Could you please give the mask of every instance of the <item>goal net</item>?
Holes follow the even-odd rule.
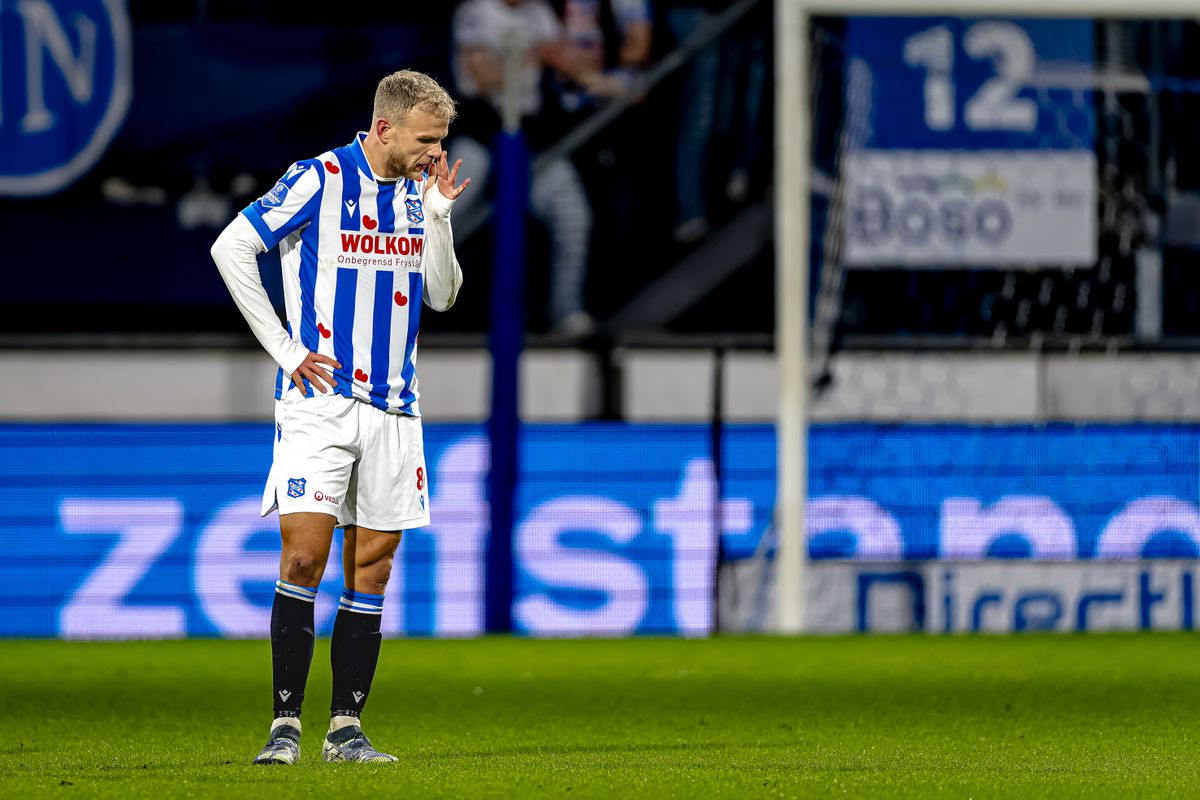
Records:
[[[814,527],[804,535],[809,453],[808,428],[816,397],[837,387],[841,354],[869,351],[998,353],[1113,354],[1136,348],[1194,345],[1200,282],[1187,267],[1200,241],[1197,160],[1193,155],[1200,83],[1190,76],[1189,54],[1200,42],[1200,30],[1190,18],[1199,8],[1172,1],[1132,5],[1101,0],[1030,2],[938,2],[934,0],[778,0],[777,9],[778,216],[777,345],[781,375],[775,606],[781,631],[803,628],[808,553]],[[1051,559],[1102,558],[1104,522],[1072,520],[1069,508],[1063,515],[1072,532]],[[896,557],[1004,557],[944,539],[928,547],[903,540]],[[857,385],[857,409],[894,405],[897,382],[881,379]],[[1120,517],[1098,500],[1083,515]],[[942,369],[947,394],[963,373]],[[1136,558],[1146,554],[1131,545],[1113,557]],[[1026,483],[1037,485],[1039,465],[1030,462]],[[985,461],[989,445],[974,441],[974,456]],[[1191,519],[1165,525],[1191,531]],[[942,505],[939,537],[949,530]],[[980,506],[1012,496],[998,492]],[[1191,514],[1190,504],[1168,513]],[[1001,394],[1005,378],[992,376]]]

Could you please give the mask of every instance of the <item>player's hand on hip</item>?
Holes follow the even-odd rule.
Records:
[[[456,185],[458,172],[462,162],[461,158],[457,160],[452,167],[449,167],[447,153],[443,150],[438,160],[429,165],[428,171],[431,178],[430,184],[436,183],[437,188],[445,198],[452,200],[456,200],[470,184],[472,179],[466,178],[461,185]]]
[[[292,381],[303,394],[305,390],[304,383],[305,378],[319,392],[324,394],[338,384],[331,370],[324,368],[323,364],[338,370],[341,366],[335,359],[310,351],[304,360],[291,375]]]

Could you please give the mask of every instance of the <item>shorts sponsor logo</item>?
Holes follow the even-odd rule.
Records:
[[[305,493],[306,478],[289,478],[287,493],[289,497],[296,498],[302,497]]]
[[[339,498],[324,493],[320,491],[316,491],[313,496],[314,499],[319,502],[326,502],[337,505],[340,501]]]

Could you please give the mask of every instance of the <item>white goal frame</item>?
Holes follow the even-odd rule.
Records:
[[[804,632],[807,553],[804,516],[807,497],[808,316],[810,263],[811,136],[809,20],[814,15],[847,16],[908,16],[1098,18],[1200,18],[1200,0],[775,0],[776,135],[776,355],[779,374],[779,405],[777,423],[777,495],[774,524],[777,537],[774,619],[778,633],[793,634]]]

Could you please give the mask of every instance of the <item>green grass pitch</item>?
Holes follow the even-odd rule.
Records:
[[[396,765],[329,765],[319,759],[329,697],[328,641],[319,642],[307,696],[302,762],[293,768],[249,766],[264,741],[269,721],[269,648],[265,642],[213,640],[141,643],[0,642],[0,797],[471,797],[633,797],[664,798],[857,796],[1038,797],[1195,796],[1200,788],[1200,638],[1183,634],[995,637],[749,638],[546,641],[500,638],[461,641],[386,641],[364,728],[378,746],[401,757]]]

